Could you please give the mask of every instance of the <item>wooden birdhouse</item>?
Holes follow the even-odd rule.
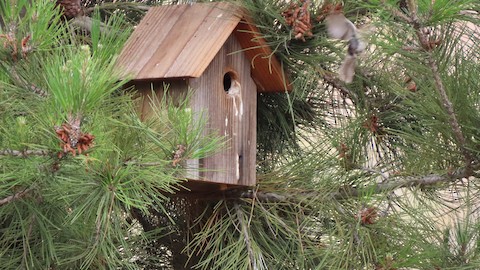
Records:
[[[152,86],[157,95],[162,95],[165,83],[169,84],[169,92],[185,93],[189,89],[194,91],[190,101],[192,112],[203,112],[207,114],[207,130],[214,130],[226,138],[227,145],[221,152],[205,159],[196,161],[189,161],[189,165],[198,168],[197,172],[191,175],[188,187],[192,189],[204,189],[223,188],[233,185],[250,186],[256,184],[256,105],[258,92],[284,92],[290,90],[290,86],[279,63],[255,26],[251,24],[247,14],[239,7],[229,3],[218,2],[187,5],[173,5],[152,7],[138,25],[124,47],[118,61],[118,66],[134,79],[131,82],[139,92],[147,95],[152,92]],[[145,98],[141,109],[146,113],[149,109],[149,99]]]

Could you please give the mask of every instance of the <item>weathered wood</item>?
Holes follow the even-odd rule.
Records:
[[[119,65],[124,67],[125,71],[136,79],[175,78],[180,77],[198,77],[208,65],[240,20],[240,8],[226,3],[206,3],[191,5],[173,5],[152,7],[139,24],[122,51],[118,61]]]
[[[118,65],[134,77],[131,83],[139,93],[138,106],[144,120],[152,115],[152,102],[161,102],[164,95],[165,84],[169,84],[168,94],[176,100],[182,99],[191,89],[190,107],[194,116],[207,116],[205,135],[213,133],[225,137],[226,145],[215,155],[199,160],[187,160],[184,164],[188,169],[188,182],[184,185],[196,192],[215,192],[256,185],[256,122],[257,92],[282,92],[291,90],[291,86],[283,71],[281,64],[273,55],[272,51],[257,29],[250,21],[243,9],[230,3],[215,2],[190,5],[161,6],[152,8],[138,26],[124,48],[119,58]]]
[[[213,182],[240,185],[255,185],[256,139],[256,86],[250,75],[250,65],[243,52],[238,52],[242,49],[235,37],[231,36],[212,61],[201,77],[188,80],[191,88],[202,90],[195,92],[192,107],[195,112],[207,109],[209,118],[207,131],[214,131],[227,139],[227,146],[222,152],[201,161],[201,166],[207,170],[200,172],[200,179]],[[240,84],[238,93],[224,91],[223,78],[228,71],[234,74],[232,84],[235,88],[236,83]]]
[[[223,46],[200,78],[156,81],[133,81],[136,90],[140,95],[138,107],[144,120],[152,116],[152,102],[160,102],[165,94],[164,88],[168,87],[169,97],[177,101],[185,97],[189,87],[194,91],[190,103],[194,115],[207,115],[208,119],[205,134],[213,132],[220,136],[225,136],[226,142],[224,150],[213,156],[200,160],[187,160],[186,165],[189,170],[187,177],[192,181],[203,181],[233,185],[255,185],[256,147],[256,84],[250,76],[250,65],[243,52],[239,52],[241,48],[235,37],[231,36]],[[223,77],[228,72],[234,75],[232,83],[233,87],[238,83],[240,92],[233,91],[229,93],[224,90]],[[195,184],[189,184],[194,188],[203,185]]]
[[[167,11],[163,9],[151,8],[145,16],[132,34],[122,50],[117,63],[125,72],[125,76],[132,76],[133,79],[159,79],[153,74],[143,77],[137,76],[144,67],[152,58],[157,51],[162,47],[163,41],[169,37],[173,27],[187,6],[183,5],[175,5],[175,9]]]
[[[246,17],[237,25],[234,33],[244,50],[246,56],[250,61],[252,69],[252,76],[255,80],[259,92],[283,92],[292,90],[292,86],[283,69],[281,64],[275,56],[271,49],[263,38],[252,38],[252,36],[261,36],[260,32],[251,20]]]
[[[185,28],[191,28],[196,27],[194,34],[185,42],[181,52],[177,56],[174,61],[170,66],[164,76],[167,77],[177,77],[183,73],[191,74],[191,77],[199,77],[207,67],[223,45],[234,29],[240,20],[240,9],[225,3],[219,2],[213,8],[209,5],[200,5],[194,9],[195,14],[191,16],[198,17],[202,20],[199,24],[192,24],[191,20],[185,20]],[[172,40],[173,43],[177,44],[178,40]],[[198,58],[203,61],[194,61]],[[184,33],[179,34],[184,35]]]
[[[136,28],[123,49],[119,57],[118,64],[124,71],[125,76],[130,76],[136,80],[176,78],[195,78],[200,77],[230,35],[235,32],[241,44],[241,50],[245,50],[252,68],[252,76],[259,86],[257,90],[261,92],[283,92],[291,89],[289,81],[284,74],[280,62],[276,59],[268,45],[254,25],[246,21],[245,11],[237,5],[224,2],[217,2],[213,3],[199,3],[192,5],[173,5],[152,7]],[[244,18],[244,23],[239,22]]]
[[[168,80],[146,81],[131,81],[127,87],[134,86],[138,96],[136,97],[138,110],[141,116],[141,119],[144,120],[152,116],[152,102],[160,102],[164,97],[165,91],[163,90],[168,89],[168,94],[174,103],[174,105],[178,105],[178,103],[183,101],[188,91],[187,81],[184,79],[180,79],[176,80]]]

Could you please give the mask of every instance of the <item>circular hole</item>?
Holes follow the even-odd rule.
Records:
[[[228,72],[224,74],[223,79],[223,83],[224,91],[228,92],[231,87],[232,81],[232,74],[229,72]]]

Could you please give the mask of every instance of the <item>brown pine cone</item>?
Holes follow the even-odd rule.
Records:
[[[81,0],[57,0],[56,4],[61,6],[62,12],[63,10],[63,16],[68,19],[69,19],[82,15],[83,11],[82,12]]]

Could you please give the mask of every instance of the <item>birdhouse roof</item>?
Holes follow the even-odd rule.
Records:
[[[124,47],[117,62],[133,80],[146,80],[200,77],[214,58],[231,34],[234,34],[242,47],[246,57],[251,61],[252,75],[259,92],[282,92],[291,88],[280,63],[273,55],[271,49],[260,35],[258,29],[250,21],[243,9],[231,3],[217,2],[215,3],[199,3],[191,5],[172,5],[152,7],[138,25]]]

